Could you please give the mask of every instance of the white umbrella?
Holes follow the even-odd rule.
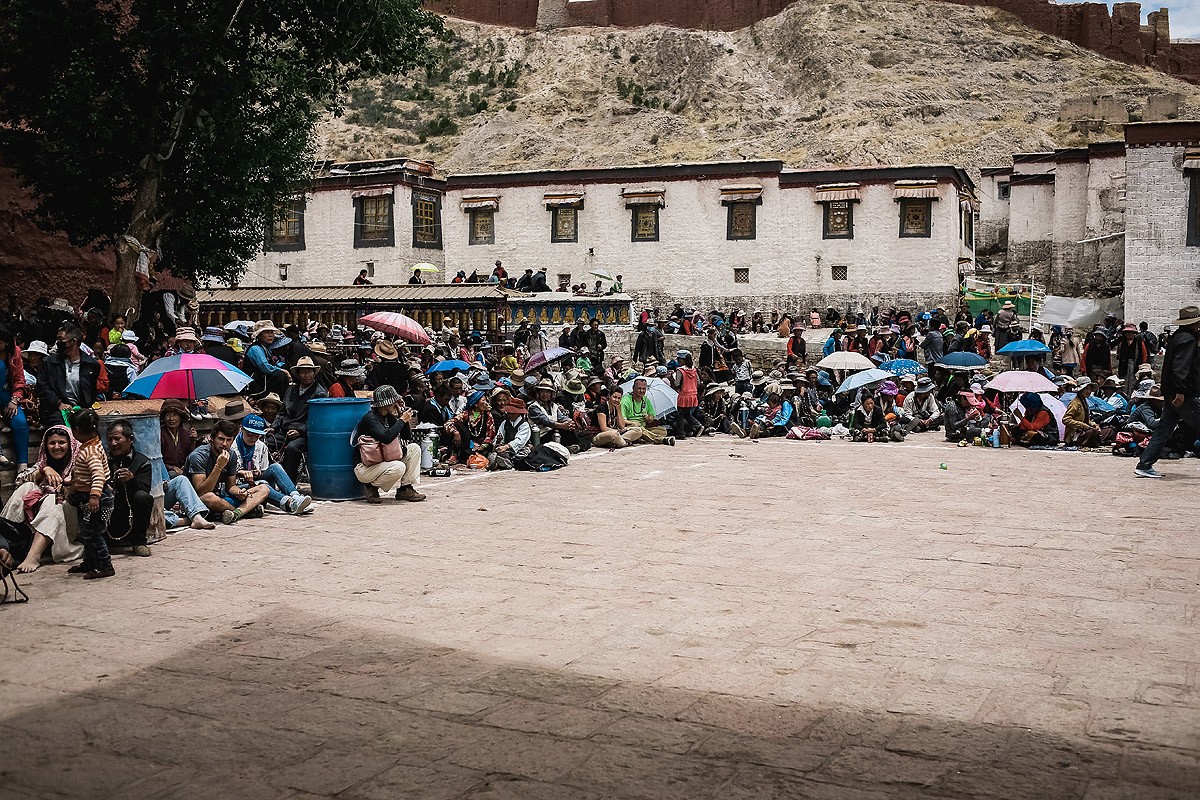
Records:
[[[1040,374],[1028,371],[1010,370],[999,374],[988,383],[985,388],[997,390],[1003,392],[1033,392],[1037,393],[1054,392],[1057,388],[1054,383]]]
[[[847,351],[837,351],[820,360],[816,365],[819,368],[838,370],[860,370],[876,368],[876,364],[867,357],[855,352]]]
[[[615,282],[615,277],[607,271],[602,269],[598,269],[590,272],[590,275],[611,282]]]
[[[635,378],[624,383],[621,387],[626,394],[631,394],[635,380],[645,380],[647,384],[647,393],[645,397],[649,398],[654,411],[654,416],[659,419],[676,410],[678,394],[666,381],[656,377],[648,377],[646,378]]]

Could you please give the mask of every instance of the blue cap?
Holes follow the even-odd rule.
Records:
[[[242,419],[242,428],[249,433],[257,435],[262,435],[266,433],[268,429],[268,424],[262,416],[255,414],[251,414]]]

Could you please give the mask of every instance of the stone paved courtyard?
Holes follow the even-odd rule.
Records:
[[[0,796],[7,798],[516,798],[532,800],[574,798],[1194,798],[1200,795],[1200,541],[1195,514],[1200,461],[1165,462],[1166,481],[1134,481],[1131,461],[1094,455],[951,448],[925,437],[901,446],[707,440],[593,455],[551,475],[481,475],[426,484],[426,504],[326,504],[304,519],[274,516],[209,533],[174,534],[147,559],[118,558],[116,579],[84,584],[57,564],[24,579],[33,602],[0,608]]]

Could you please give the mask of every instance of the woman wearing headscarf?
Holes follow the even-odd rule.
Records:
[[[70,485],[72,469],[79,447],[70,430],[65,425],[54,425],[47,429],[43,436],[36,465],[22,477],[24,481],[13,493],[2,512],[4,519],[17,524],[27,523],[34,533],[27,556],[17,568],[20,572],[29,573],[38,569],[42,555],[49,546],[54,561],[59,562],[75,560],[83,555],[83,543],[69,540],[63,504],[65,487]]]
[[[1045,408],[1042,398],[1036,393],[1030,392],[1022,395],[1020,401],[1023,410],[1017,420],[1018,426],[1018,436],[1015,443],[1024,446],[1054,446],[1058,444],[1058,426],[1051,412]]]
[[[465,408],[453,417],[443,426],[448,436],[451,455],[451,463],[465,463],[472,454],[487,456],[494,440],[496,431],[489,400],[485,391],[475,391],[469,395]]]

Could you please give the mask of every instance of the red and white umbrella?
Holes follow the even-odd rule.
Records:
[[[379,331],[389,334],[418,345],[424,345],[431,344],[431,339],[419,323],[406,315],[396,312],[377,312],[360,318],[359,323]]]

